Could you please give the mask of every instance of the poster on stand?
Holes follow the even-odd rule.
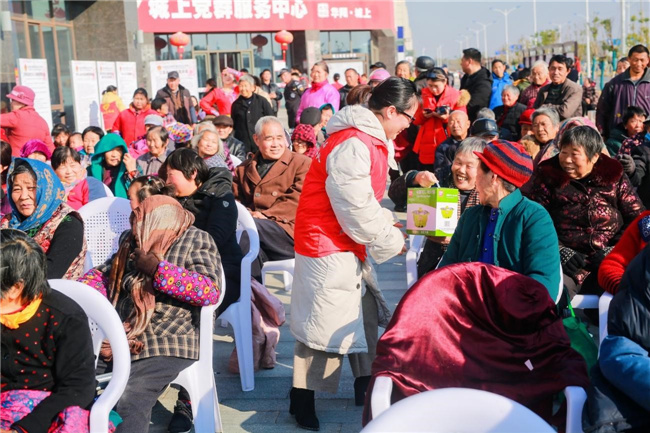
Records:
[[[76,130],[82,131],[89,126],[95,126],[102,127],[102,118],[100,110],[99,90],[97,69],[95,61],[71,61],[71,67],[73,100]]]
[[[34,109],[47,123],[51,131],[53,125],[51,104],[49,83],[47,61],[46,59],[31,59],[19,58],[19,79],[20,85],[26,86],[32,89],[35,94]]]
[[[133,94],[138,87],[137,70],[135,62],[115,62],[117,71],[117,82],[118,94],[125,106],[128,106],[132,100]]]
[[[198,91],[199,85],[198,81],[197,68],[195,59],[186,59],[182,60],[155,61],[150,63],[151,93],[150,95],[153,100],[158,90],[166,86],[168,72],[175,71],[179,72],[180,85],[189,90],[191,95],[198,96]]]
[[[102,95],[106,88],[111,85],[117,87],[117,80],[116,67],[115,62],[111,62],[97,61],[97,71],[99,94],[100,100],[101,102]]]

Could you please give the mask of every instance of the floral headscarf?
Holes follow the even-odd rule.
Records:
[[[65,199],[65,190],[61,182],[51,167],[47,164],[37,160],[22,158],[15,158],[10,166],[7,181],[8,198],[12,209],[12,214],[9,224],[9,228],[25,231],[41,226],[51,218],[54,213]],[[23,164],[27,164],[36,176],[36,200],[34,213],[27,218],[23,219],[23,216],[19,213],[11,195],[12,186],[13,180],[11,175],[16,167]]]

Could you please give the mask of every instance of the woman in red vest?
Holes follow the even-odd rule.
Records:
[[[428,170],[434,172],[433,167],[435,160],[435,155],[438,145],[447,139],[447,123],[451,111],[459,110],[466,112],[466,101],[461,102],[461,95],[459,91],[448,85],[448,76],[442,68],[433,68],[427,73],[426,86],[422,90],[422,107],[416,114],[414,123],[421,126],[413,148],[414,152],[418,154],[421,170]]]
[[[394,225],[392,213],[380,206],[386,186],[390,141],[410,125],[419,105],[415,87],[409,80],[393,77],[385,80],[374,89],[366,107],[359,105],[347,106],[331,118],[327,126],[328,138],[313,161],[304,183],[297,212],[294,236],[296,254],[291,309],[292,315],[291,330],[297,341],[294,354],[294,370],[290,412],[295,414],[299,426],[317,431],[320,425],[315,413],[314,390],[337,393],[343,356],[348,354],[355,377],[355,402],[362,405],[369,380],[377,342],[378,324],[387,325],[389,312],[367,259],[368,252],[378,264],[406,251],[403,234]]]

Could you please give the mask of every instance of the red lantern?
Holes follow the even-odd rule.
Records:
[[[262,47],[263,47],[268,44],[268,39],[262,35],[258,34],[258,35],[252,38],[251,41],[257,48],[258,53],[262,53]]]
[[[179,58],[182,59],[184,51],[184,46],[190,43],[190,36],[182,32],[178,32],[169,37],[169,41],[171,45],[178,47]]]
[[[288,45],[293,42],[293,34],[285,30],[283,30],[276,33],[274,38],[276,42],[280,44],[282,49],[283,57],[283,61],[287,62],[286,61],[286,50],[288,49]]]
[[[167,46],[167,42],[165,40],[158,36],[157,35],[154,39],[154,43],[156,51],[160,51],[166,47]]]

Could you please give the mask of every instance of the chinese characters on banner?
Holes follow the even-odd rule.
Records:
[[[291,31],[311,29],[330,30],[342,30],[393,29],[393,0],[360,0],[353,3],[341,0],[143,0],[138,8],[139,28],[147,32],[209,32],[276,31],[282,29]]]

